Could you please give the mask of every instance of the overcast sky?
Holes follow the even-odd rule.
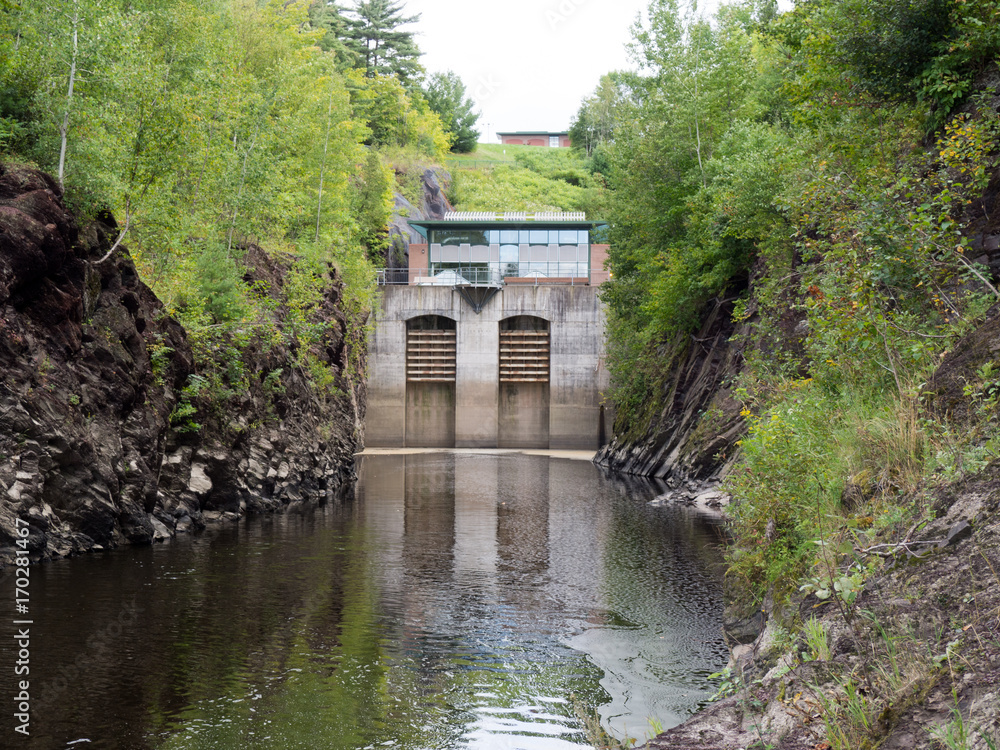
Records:
[[[497,143],[497,131],[535,130],[566,131],[584,98],[594,91],[602,74],[632,66],[625,48],[631,37],[629,30],[640,11],[644,11],[649,0],[512,0],[484,3],[449,0],[403,0],[406,15],[422,14],[419,22],[406,29],[415,31],[418,45],[424,53],[422,63],[429,73],[451,70],[461,77],[481,113],[479,124],[481,142]],[[701,0],[699,10],[712,14],[719,0]],[[782,7],[791,6],[791,0],[783,0]]]

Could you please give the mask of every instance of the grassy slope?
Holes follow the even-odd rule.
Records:
[[[604,190],[602,177],[591,174],[586,160],[568,149],[550,149],[546,147],[506,146],[495,144],[482,144],[471,154],[450,156],[445,165],[452,171],[453,183],[449,196],[458,211],[585,211],[590,218],[601,218],[604,202]]]

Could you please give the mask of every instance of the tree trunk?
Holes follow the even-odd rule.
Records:
[[[61,139],[60,154],[58,168],[58,180],[61,186],[64,181],[65,165],[71,109],[73,101],[78,54],[78,33],[80,17],[79,10],[79,0],[74,0],[74,13],[72,21],[73,52],[71,62],[66,107],[60,131]]]
[[[316,230],[315,241],[318,242],[320,234],[322,204],[325,172],[325,168],[328,155],[328,149],[332,124],[332,111],[334,95],[334,86],[331,82],[331,89],[328,107],[328,113],[323,156],[320,169],[320,176],[318,196]]]

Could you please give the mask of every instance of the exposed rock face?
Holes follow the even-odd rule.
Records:
[[[677,495],[694,497],[707,485],[717,482],[726,471],[735,452],[735,444],[745,430],[738,403],[732,398],[732,380],[738,372],[742,360],[741,349],[731,341],[737,329],[732,319],[733,302],[719,300],[714,303],[701,328],[686,345],[680,341],[664,349],[665,369],[669,374],[663,385],[662,410],[639,438],[617,436],[597,455],[596,462],[612,471],[661,478]]]
[[[213,419],[198,433],[180,434],[169,424],[181,391],[196,370],[186,333],[139,278],[128,254],[120,250],[101,263],[118,232],[100,223],[81,229],[62,203],[59,187],[48,177],[30,170],[0,166],[0,565],[12,560],[18,519],[30,523],[29,548],[33,558],[46,558],[130,543],[144,543],[198,527],[212,518],[278,508],[291,502],[329,498],[352,474],[361,416],[351,393],[321,404],[290,362],[290,352],[279,348],[259,353],[236,420]],[[336,371],[344,365],[346,324],[336,307],[340,287],[330,279],[324,313],[339,322],[315,356]],[[248,260],[253,276],[278,283],[283,268],[258,250],[251,249]],[[263,386],[264,376],[282,367],[280,398]]]
[[[615,436],[597,455],[595,462],[615,472],[660,478],[669,487],[662,500],[690,502],[720,483],[734,465],[738,451],[737,442],[746,434],[746,425],[734,393],[746,357],[750,354],[763,359],[780,356],[783,360],[797,362],[804,375],[804,341],[808,331],[807,323],[791,292],[766,313],[759,309],[759,303],[751,297],[745,311],[745,322],[737,323],[732,318],[740,289],[734,289],[731,297],[714,300],[708,305],[697,334],[682,336],[660,347],[660,371],[664,376],[655,395],[660,410],[643,426],[615,424]],[[772,322],[767,333],[755,330],[754,325],[764,313]],[[749,285],[767,271],[760,260],[750,274]]]
[[[973,391],[989,391],[1000,378],[1000,374],[995,371],[996,364],[1000,357],[1000,304],[988,311],[985,321],[972,332],[959,341],[945,357],[923,391],[932,398],[931,403],[939,416],[960,425],[975,415],[969,413],[974,404],[965,394],[967,388]],[[992,374],[984,379],[981,374],[984,365],[993,366]]]
[[[410,243],[422,243],[426,240],[409,225],[409,220],[435,220],[442,219],[445,213],[454,210],[444,192],[451,180],[450,174],[445,169],[423,169],[420,178],[422,189],[420,205],[415,206],[401,194],[396,193],[392,219],[389,226],[391,247],[387,268],[406,268],[408,263],[408,247]]]
[[[363,411],[363,387],[353,388],[346,378],[348,335],[348,323],[337,305],[340,295],[339,285],[331,275],[318,317],[335,323],[311,354],[334,373],[342,394],[332,398],[318,395],[286,347],[256,348],[249,353],[253,372],[246,391],[230,399],[216,417],[210,415],[203,431],[194,436],[174,431],[169,432],[160,473],[161,520],[169,527],[199,526],[203,521],[279,510],[293,503],[333,501],[338,490],[353,477],[354,454],[361,444]],[[246,256],[246,281],[267,289],[277,305],[290,261],[271,257],[253,245]]]

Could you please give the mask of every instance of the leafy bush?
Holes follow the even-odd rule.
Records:
[[[890,2],[875,0],[841,0],[832,6],[833,23],[832,30],[837,47],[849,72],[859,85],[872,95],[883,98],[913,98],[916,93],[916,81],[938,53],[941,42],[952,37],[951,1],[947,0],[897,0]]]

